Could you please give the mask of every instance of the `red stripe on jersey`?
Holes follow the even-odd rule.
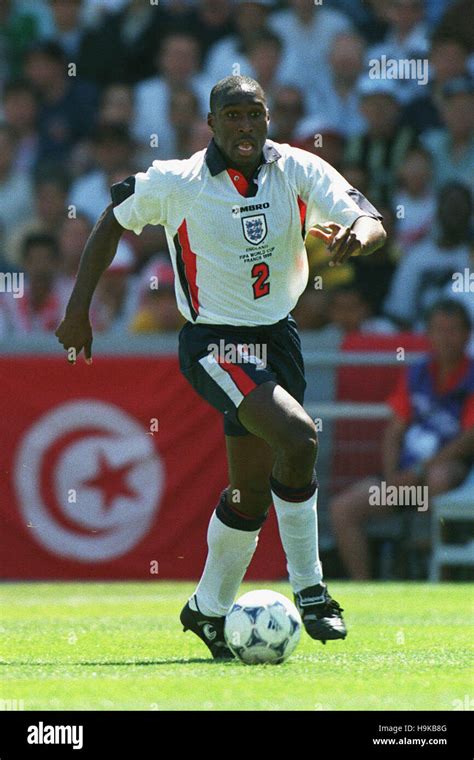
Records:
[[[306,205],[298,195],[298,200],[297,198],[298,204],[300,217],[301,227],[303,231],[304,229],[305,222],[306,216],[307,207]]]
[[[248,187],[249,189],[249,183],[247,179],[237,170],[228,167],[227,171],[234,185],[238,191],[242,196],[247,197]]]
[[[193,306],[196,312],[199,313],[199,290],[197,284],[197,275],[196,254],[191,248],[187,228],[186,220],[184,219],[177,232],[179,241],[183,252],[183,260],[186,278]]]
[[[243,370],[241,367],[225,361],[218,361],[219,365],[229,374],[241,393],[245,396],[249,394],[257,385]]]

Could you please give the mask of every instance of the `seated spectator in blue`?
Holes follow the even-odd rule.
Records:
[[[441,111],[444,128],[429,131],[421,135],[421,141],[433,157],[434,173],[434,182],[437,187],[452,179],[465,184],[474,192],[474,79],[469,76],[463,76],[449,81],[444,85]]]
[[[356,483],[335,497],[330,506],[334,531],[340,556],[351,579],[366,580],[371,577],[368,539],[364,523],[370,518],[387,518],[408,509],[415,508],[426,512],[428,505],[426,499],[455,488],[463,482],[474,460],[474,360],[466,357],[466,346],[471,328],[468,312],[459,304],[449,299],[440,301],[433,307],[428,320],[428,336],[432,349],[426,357],[405,369],[395,391],[388,400],[391,411],[391,417],[385,430],[382,446],[382,473]],[[371,488],[380,488],[383,484],[401,489],[414,486],[415,497],[409,506],[400,499],[398,505],[370,503]]]
[[[69,76],[67,58],[58,44],[48,41],[30,50],[25,59],[24,74],[36,89],[40,100],[39,119],[39,164],[60,164],[68,160],[71,150],[78,141],[91,133],[94,127],[97,108],[97,91],[95,86],[82,80],[77,76]]]
[[[454,272],[461,271],[469,265],[469,256],[473,241],[472,214],[472,195],[468,188],[458,183],[450,183],[439,189],[436,217],[437,224],[432,235],[407,251],[399,264],[394,276],[390,291],[384,305],[385,314],[403,327],[422,327],[427,313],[433,304],[441,295],[445,287],[451,280]]]

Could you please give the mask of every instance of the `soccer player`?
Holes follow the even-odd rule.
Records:
[[[112,187],[112,202],[100,217],[84,249],[76,282],[57,336],[66,349],[84,350],[85,361],[91,363],[92,334],[87,311],[97,282],[113,258],[124,228],[139,234],[146,224],[164,224],[174,270],[177,305],[187,321],[179,334],[180,369],[198,393],[223,414],[230,483],[222,493],[208,527],[208,555],[200,582],[181,612],[181,623],[200,637],[216,659],[233,657],[224,640],[224,622],[257,545],[259,533],[273,502],[295,600],[309,636],[322,641],[346,638],[341,606],[328,594],[318,553],[316,454],[317,438],[315,424],[302,407],[306,382],[297,327],[290,313],[307,284],[308,268],[304,239],[305,228],[324,239],[335,266],[353,255],[370,254],[382,245],[386,236],[377,210],[331,166],[309,152],[267,140],[269,114],[261,85],[249,77],[233,76],[219,81],[211,90],[208,123],[214,135],[207,148],[184,160],[155,161],[145,173],[139,172]]]

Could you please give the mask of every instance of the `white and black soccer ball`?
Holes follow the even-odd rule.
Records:
[[[224,631],[227,645],[241,661],[247,664],[260,664],[265,663],[278,664],[284,662],[295,649],[300,639],[302,622],[299,612],[291,601],[282,594],[269,590],[259,590],[246,593],[237,600],[226,617]]]

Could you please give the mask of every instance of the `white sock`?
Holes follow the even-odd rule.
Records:
[[[286,556],[290,584],[295,593],[307,587],[322,583],[322,567],[319,557],[317,511],[317,488],[312,496],[305,501],[299,502],[291,502],[285,500],[276,494],[272,488],[273,501],[278,521],[280,536]]]
[[[203,573],[195,592],[196,599],[199,611],[205,615],[214,616],[225,616],[231,608],[242,580],[257,546],[260,529],[252,531],[235,529],[227,526],[217,517],[215,510],[211,517],[207,533],[208,553]],[[194,608],[193,598],[191,596],[190,605]]]

